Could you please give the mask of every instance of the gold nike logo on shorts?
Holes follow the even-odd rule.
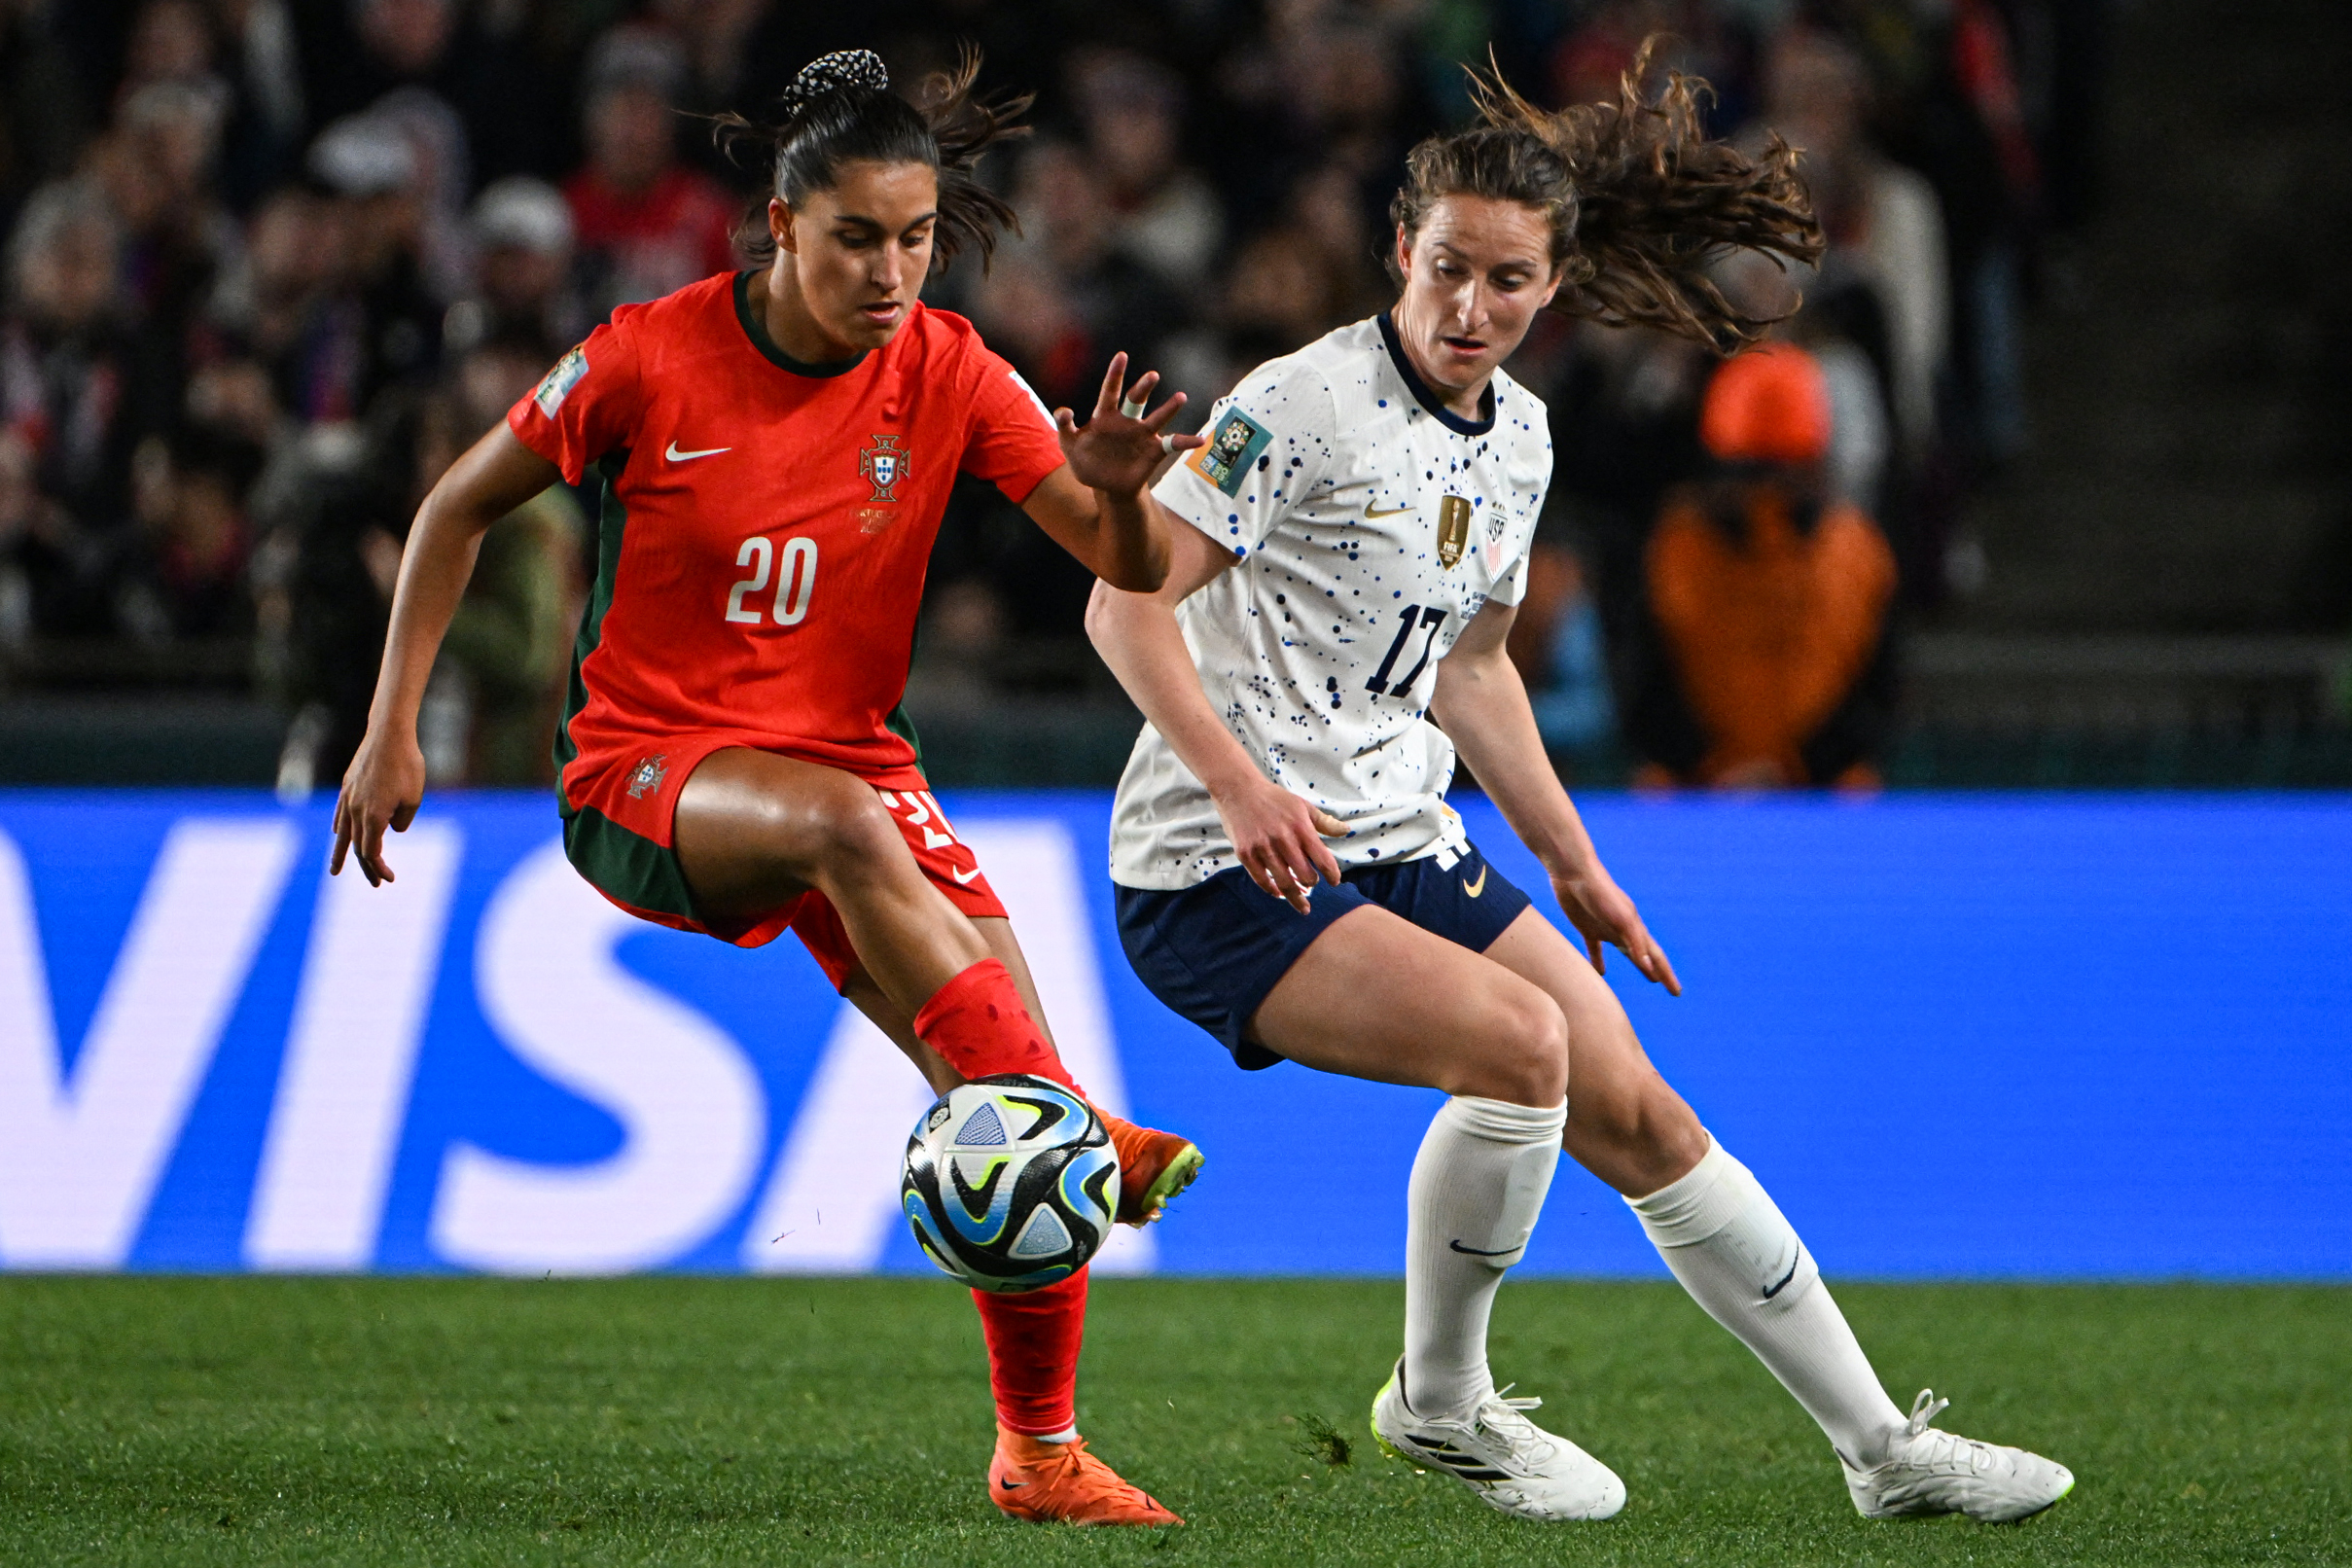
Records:
[[[1473,899],[1479,898],[1482,893],[1485,884],[1488,867],[1482,864],[1475,880],[1465,880],[1464,891],[1466,896]]]

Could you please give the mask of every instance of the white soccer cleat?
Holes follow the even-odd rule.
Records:
[[[1377,1444],[1391,1457],[1454,1476],[1490,1507],[1521,1518],[1542,1521],[1607,1518],[1618,1513],[1626,1499],[1623,1483],[1613,1472],[1572,1443],[1539,1428],[1521,1412],[1541,1406],[1540,1398],[1509,1399],[1490,1392],[1466,1419],[1432,1419],[1415,1414],[1406,1401],[1401,1361],[1373,1402],[1371,1424]]]
[[[2053,1505],[2071,1491],[2076,1479],[2066,1467],[2025,1450],[1964,1439],[1927,1425],[1948,1403],[1922,1389],[1904,1430],[1894,1440],[1889,1459],[1865,1471],[1839,1457],[1851,1497],[1861,1515],[1874,1518],[1957,1513],[1985,1522],[2011,1522],[2030,1516]]]

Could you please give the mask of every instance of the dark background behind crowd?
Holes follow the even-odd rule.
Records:
[[[1864,784],[1921,773],[1915,699],[1955,666],[2098,615],[1999,610],[2004,537],[2031,581],[2035,499],[2063,491],[2038,413],[2036,345],[2111,293],[2102,269],[2139,241],[2098,227],[2145,166],[2129,149],[2155,106],[2115,93],[2117,49],[2153,8],[2105,0],[1170,0],[1160,4],[883,0],[858,7],[736,0],[0,0],[0,231],[7,234],[0,357],[0,679],[63,712],[101,713],[110,694],[266,713],[282,792],[332,784],[359,738],[408,517],[447,464],[611,309],[742,264],[731,237],[765,180],[717,157],[702,115],[760,108],[804,60],[835,47],[874,47],[909,90],[970,40],[986,53],[986,83],[1038,94],[1035,137],[991,167],[1025,223],[986,274],[969,263],[933,281],[928,299],[968,314],[1050,403],[1084,403],[1114,349],[1159,368],[1200,411],[1250,366],[1386,305],[1386,205],[1408,147],[1470,112],[1460,63],[1492,54],[1515,85],[1552,106],[1607,95],[1647,35],[1670,35],[1666,62],[1713,82],[1717,134],[1795,143],[1831,246],[1810,275],[1729,258],[1721,284],[1761,310],[1797,309],[1773,351],[1726,363],[1666,336],[1545,320],[1511,369],[1551,405],[1558,468],[1514,650],[1565,769],[1661,784]],[[912,700],[945,716],[942,778],[1098,778],[1133,727],[1079,631],[1087,576],[989,490],[963,489],[935,554]],[[542,780],[598,497],[557,488],[496,526],[428,697],[421,734],[437,780]],[[2085,702],[2130,705],[2098,661],[2188,659],[2156,715],[2192,736],[2288,730],[2289,771],[2332,723],[2329,698],[2192,700],[2211,657],[2098,644]],[[2352,589],[2331,598],[2343,491],[2321,485],[2300,600],[2205,624],[2175,614],[2124,631],[2267,633],[2254,666],[2342,630]],[[2269,199],[2314,238],[2340,232],[2342,179],[2291,182]],[[2299,131],[2318,158],[2341,114],[2323,109]]]

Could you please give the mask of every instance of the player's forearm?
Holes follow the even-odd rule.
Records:
[[[1166,581],[1171,562],[1170,520],[1158,503],[1144,489],[1106,490],[1087,486],[1067,463],[1047,476],[1019,505],[1045,532],[1100,580],[1125,592],[1156,593]]]
[[[1124,494],[1095,489],[1097,561],[1091,563],[1098,578],[1115,588],[1136,594],[1154,593],[1165,583],[1170,564],[1168,523],[1158,502],[1145,490]]]
[[[1516,835],[1553,875],[1577,875],[1595,863],[1596,853],[1579,815],[1544,750],[1522,681],[1500,648],[1493,655],[1472,660],[1448,659],[1443,667],[1433,707],[1460,755]]]
[[[1100,655],[1131,697],[1184,764],[1214,797],[1265,777],[1245,747],[1221,721],[1207,697],[1171,608],[1157,598],[1124,592],[1097,584],[1086,617],[1087,630]]]
[[[433,664],[462,599],[476,560],[482,534],[495,517],[476,523],[463,508],[437,505],[429,497],[411,527],[403,554],[377,684],[370,712],[370,730],[406,731],[413,729]]]

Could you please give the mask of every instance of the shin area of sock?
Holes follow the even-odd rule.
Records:
[[[1628,1201],[1668,1266],[1700,1306],[1750,1348],[1816,1420],[1841,1455],[1859,1464],[1874,1463],[1905,1417],[1888,1397],[1799,1235],[1748,1168],[1711,1140],[1709,1151],[1693,1170],[1659,1192]]]
[[[1491,1306],[1503,1276],[1527,1246],[1558,1158],[1567,1107],[1533,1108],[1469,1096],[1453,1096],[1441,1107],[1422,1142],[1408,1181],[1405,1357],[1406,1392],[1412,1408],[1423,1415],[1455,1415],[1469,1410],[1492,1386],[1485,1355]]]
[[[1016,1294],[973,1292],[981,1318],[999,1424],[1010,1432],[1037,1438],[1054,1438],[1075,1429],[1075,1385],[1086,1322],[1087,1273],[1083,1269],[1072,1278],[1038,1291]]]
[[[923,1006],[912,1021],[916,1036],[932,1046],[962,1077],[973,1079],[1013,1072],[1044,1077],[1084,1094],[1029,1014],[1008,970],[1001,961],[989,957],[957,974]]]

